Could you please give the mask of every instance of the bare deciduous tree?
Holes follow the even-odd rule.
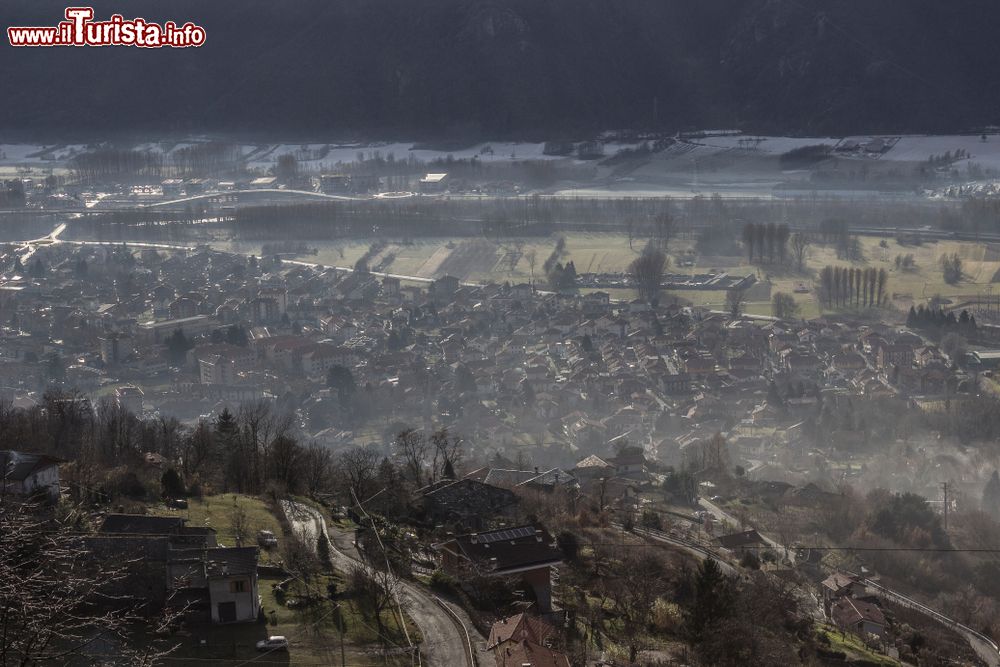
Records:
[[[314,442],[304,450],[302,457],[303,463],[302,468],[304,475],[303,484],[308,494],[314,497],[328,490],[333,464],[333,454],[331,450]]]
[[[736,318],[741,316],[746,303],[746,290],[739,288],[732,288],[726,291],[726,303],[728,312],[732,317]]]
[[[643,251],[641,255],[630,264],[629,271],[638,293],[639,298],[653,304],[658,302],[663,276],[668,263],[667,258],[663,251],[649,244]]]
[[[797,315],[799,307],[794,298],[789,294],[782,292],[776,292],[772,299],[772,314],[779,319],[792,319]]]
[[[534,272],[537,262],[537,253],[535,249],[531,249],[525,254],[525,258],[529,266],[530,272],[531,282],[534,283]]]
[[[248,515],[244,506],[237,495],[233,494],[233,509],[230,518],[230,526],[236,542],[236,546],[243,546],[245,541],[249,536],[251,529]]]
[[[145,632],[140,640],[133,641],[133,633],[142,632],[151,622],[136,615],[131,598],[117,598],[114,590],[127,576],[131,563],[91,557],[84,541],[66,526],[52,519],[39,518],[39,507],[0,497],[0,659],[0,664],[27,667],[45,664],[68,664],[96,650],[99,641],[114,644],[118,664],[150,666],[171,651],[163,641],[153,641]],[[163,617],[154,620],[152,630],[164,630],[171,619]]]
[[[457,469],[461,463],[464,453],[464,444],[461,437],[450,435],[445,427],[431,434],[431,442],[433,449],[432,474],[435,481],[442,478],[455,478]]]
[[[285,537],[283,549],[284,565],[287,570],[301,579],[308,586],[312,580],[322,569],[322,565],[314,547],[315,543],[301,530],[294,530]]]
[[[665,252],[669,251],[670,242],[675,234],[676,226],[675,221],[669,210],[663,210],[656,218],[654,223],[655,229],[655,234],[658,247]]]
[[[419,432],[414,429],[407,429],[396,435],[395,447],[398,454],[402,457],[406,471],[417,488],[424,486],[424,470],[428,448],[427,439]]]
[[[401,585],[399,578],[389,571],[366,566],[358,564],[354,566],[349,574],[348,589],[352,594],[360,598],[363,605],[369,605],[372,617],[376,624],[379,636],[385,637],[385,628],[383,614],[398,602]]]
[[[794,259],[799,272],[804,271],[805,266],[805,262],[809,255],[809,248],[811,245],[811,238],[806,234],[802,232],[797,232],[791,236],[790,243]]]
[[[650,623],[650,615],[658,597],[666,592],[665,564],[656,552],[645,549],[623,549],[613,568],[612,576],[605,578],[608,597],[613,602],[613,609],[620,623],[621,638],[629,650],[629,664],[635,663],[640,650],[646,648],[649,638],[647,630]]]
[[[349,491],[362,500],[370,496],[374,491],[374,486],[378,471],[380,458],[375,450],[362,447],[355,447],[342,452],[335,463],[338,470],[347,481],[349,486]]]

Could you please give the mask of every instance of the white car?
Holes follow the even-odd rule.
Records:
[[[256,643],[256,647],[258,651],[271,651],[288,650],[288,641],[286,637],[282,636],[271,636],[265,640],[261,640]]]

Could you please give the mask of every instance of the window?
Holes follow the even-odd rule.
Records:
[[[235,580],[230,582],[230,593],[244,593],[247,591],[246,582],[245,580]]]

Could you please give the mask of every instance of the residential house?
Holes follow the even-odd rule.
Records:
[[[527,640],[516,643],[510,642],[497,650],[494,654],[497,667],[570,667],[570,662],[566,655],[554,650]]]
[[[493,652],[498,667],[523,667],[524,665],[539,666],[568,667],[569,663],[565,655],[550,649],[546,646],[548,639],[556,634],[555,628],[538,617],[523,613],[496,621],[491,628],[486,649]]]
[[[881,370],[893,365],[909,367],[914,361],[914,345],[903,343],[897,343],[895,344],[883,344],[879,346],[876,354],[877,366]]]
[[[768,542],[754,529],[738,533],[720,536],[717,540],[720,546],[737,554],[741,554],[747,551],[754,551],[755,553],[763,547],[768,546]]]
[[[615,466],[596,455],[591,455],[578,462],[572,471],[573,475],[581,480],[607,478],[615,475]]]
[[[508,514],[517,505],[517,496],[509,489],[495,486],[472,479],[467,478],[459,480],[446,480],[420,490],[428,520],[437,523],[454,523],[468,529],[483,529],[495,518]]]
[[[821,588],[823,596],[824,606],[828,615],[830,614],[832,604],[837,600],[844,597],[853,597],[865,594],[865,587],[856,576],[840,572],[834,572],[821,583]]]
[[[863,638],[874,635],[880,638],[884,637],[886,622],[884,614],[876,603],[845,596],[838,599],[832,603],[830,614],[832,620],[841,630],[852,633]]]
[[[647,462],[643,448],[634,446],[627,446],[622,448],[617,455],[608,461],[614,466],[616,475],[625,478],[639,478],[644,477],[647,471]]]
[[[211,607],[211,618],[214,623],[255,622],[260,614],[260,598],[258,588],[257,566],[258,554],[257,547],[210,548],[204,552],[204,570]]]
[[[185,517],[112,514],[105,518],[97,534],[83,539],[93,558],[121,558],[124,553],[131,562],[127,576],[118,584],[119,594],[134,597],[145,604],[150,613],[168,605],[183,606],[189,619],[217,623],[255,622],[261,613],[257,571],[258,547],[218,547],[213,528],[187,527]]]
[[[441,555],[441,568],[461,579],[473,576],[519,576],[526,585],[530,586],[535,595],[539,613],[551,612],[551,568],[559,565],[562,561],[562,555],[548,531],[538,524],[532,524],[458,536],[433,546]]]
[[[487,650],[493,651],[509,642],[518,643],[525,639],[537,644],[545,644],[547,639],[556,634],[556,629],[551,625],[540,618],[526,613],[521,613],[497,621],[492,625],[487,643]]]
[[[15,496],[25,497],[39,492],[51,499],[57,499],[60,494],[59,464],[63,461],[46,455],[28,453],[11,450],[0,450],[0,490]]]

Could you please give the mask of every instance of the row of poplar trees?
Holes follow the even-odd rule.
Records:
[[[886,290],[888,279],[888,274],[885,269],[826,266],[820,271],[820,287],[818,296],[823,305],[832,307],[849,306],[869,307],[880,306],[887,300]]]
[[[759,263],[781,261],[785,260],[788,240],[790,236],[790,230],[788,224],[764,223],[747,223],[742,229],[742,239],[748,254],[748,261],[752,264],[755,260]]]

